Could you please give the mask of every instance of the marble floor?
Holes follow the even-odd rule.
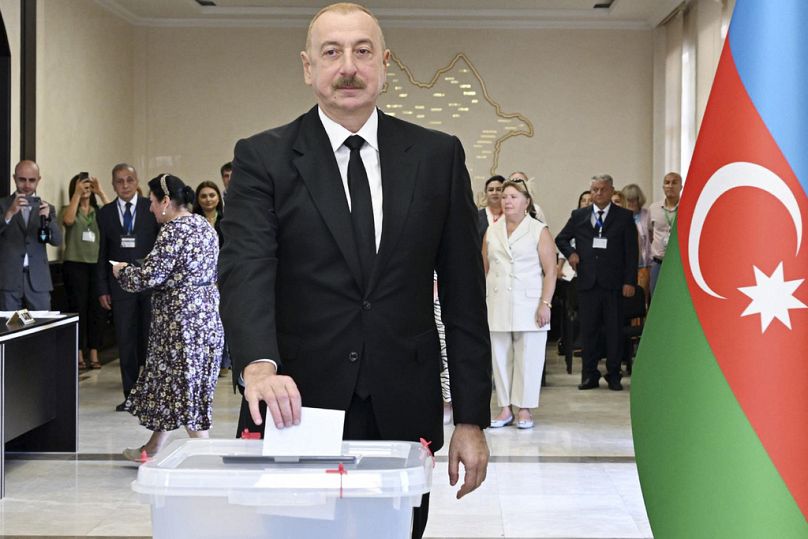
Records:
[[[542,391],[540,408],[534,411],[536,428],[524,432],[511,427],[486,432],[492,456],[487,478],[480,489],[459,501],[454,498],[456,489],[448,486],[446,448],[438,452],[431,499],[429,521],[425,538],[544,538],[567,539],[600,538],[652,538],[641,494],[634,458],[629,416],[630,378],[623,379],[627,391],[613,392],[606,389],[577,391],[578,375],[566,375],[563,359],[555,355],[553,347],[548,350],[548,385]],[[142,504],[129,486],[138,473],[135,465],[123,460],[119,452],[126,447],[138,447],[148,435],[131,415],[113,411],[121,399],[118,363],[113,361],[100,370],[83,371],[80,377],[80,438],[78,455],[13,455],[6,461],[6,497],[0,501],[0,537],[151,537],[150,506]],[[215,396],[213,437],[233,437],[239,401],[228,382],[221,379]],[[178,432],[174,438],[186,436]]]

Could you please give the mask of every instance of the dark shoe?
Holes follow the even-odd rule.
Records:
[[[115,411],[118,412],[122,412],[126,411],[125,407],[126,403],[126,400],[115,407]]]
[[[578,385],[578,390],[585,390],[597,388],[599,387],[599,379],[595,378],[588,378]]]
[[[620,381],[620,376],[618,375],[616,376],[606,376],[605,378],[608,384],[608,388],[613,391],[620,391],[624,389]]]

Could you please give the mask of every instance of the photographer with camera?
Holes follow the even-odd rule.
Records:
[[[0,304],[0,310],[17,310],[25,307],[31,310],[49,310],[52,284],[45,244],[57,246],[62,242],[61,230],[55,218],[55,208],[34,194],[41,179],[38,164],[29,160],[23,160],[16,165],[13,177],[16,185],[16,193],[0,200],[0,211],[4,215],[0,222]]]
[[[97,220],[97,209],[109,202],[96,177],[90,177],[89,172],[80,172],[71,179],[68,190],[70,202],[62,211],[60,220],[64,226],[63,277],[70,312],[77,312],[79,316],[79,340],[78,365],[80,369],[86,368],[85,352],[89,350],[89,366],[94,369],[100,369],[101,365],[98,359],[98,352],[102,345],[103,327],[106,314],[99,303],[96,295],[97,285],[96,265],[99,257],[100,233]]]

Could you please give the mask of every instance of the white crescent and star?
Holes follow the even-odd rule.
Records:
[[[802,218],[798,202],[792,191],[782,179],[769,169],[753,163],[745,162],[734,162],[721,167],[708,180],[695,205],[688,240],[688,259],[693,277],[699,288],[709,295],[722,300],[726,298],[713,290],[705,280],[700,267],[699,256],[700,239],[704,225],[710,211],[715,203],[722,195],[735,188],[748,187],[759,189],[772,196],[782,203],[792,220],[796,233],[796,248],[795,253],[799,253],[802,239]],[[753,266],[756,285],[737,289],[753,300],[741,316],[761,314],[761,332],[765,331],[775,317],[791,330],[789,309],[799,309],[808,307],[792,295],[804,280],[785,281],[783,275],[783,261],[768,277],[758,268]]]

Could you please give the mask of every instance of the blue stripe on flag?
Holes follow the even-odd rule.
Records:
[[[756,108],[788,161],[804,190],[808,193],[808,0],[737,0],[729,31],[730,48],[741,79]]]

